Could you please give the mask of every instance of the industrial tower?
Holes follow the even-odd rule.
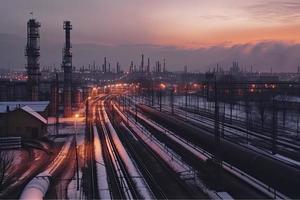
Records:
[[[142,57],[140,69],[140,72],[144,72],[144,54],[142,54],[141,57]]]
[[[64,117],[71,117],[72,115],[71,95],[72,81],[72,54],[71,50],[70,33],[71,29],[72,31],[72,26],[70,21],[64,21],[63,29],[65,30],[65,45],[63,49],[63,56],[62,67],[64,71]]]
[[[150,73],[150,58],[148,56],[147,65],[147,73]]]
[[[30,19],[27,23],[27,42],[25,55],[27,58],[27,65],[26,65],[28,80],[27,78],[28,95],[28,99],[32,101],[37,101],[39,97],[39,80],[40,72],[39,67],[40,47],[40,43],[39,39],[40,39],[39,29],[41,25],[41,24],[34,19]]]

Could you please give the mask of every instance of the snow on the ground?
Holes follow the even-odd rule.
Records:
[[[283,128],[283,119],[284,111],[278,109],[278,124],[280,129],[282,133],[296,137],[300,138],[300,116],[297,109],[293,110],[287,110],[285,117],[285,125]],[[207,101],[207,99],[200,96],[199,97],[195,96],[188,96],[187,101],[187,108],[192,109],[198,109],[205,110],[212,113],[214,112],[214,102],[210,101]],[[237,119],[242,121],[246,121],[246,117],[245,102],[239,101],[232,105],[232,118]],[[253,102],[249,102],[249,117],[253,123],[260,124],[261,122],[261,117],[259,111],[259,105],[255,105]],[[228,103],[219,102],[219,110],[221,116],[225,112],[225,116],[229,118],[231,113],[231,105]],[[174,95],[174,107],[186,107],[186,97],[181,95],[180,96]],[[264,117],[266,124],[271,123],[272,119],[272,112],[269,107],[266,106],[265,111]],[[170,106],[171,102],[170,97],[166,97],[162,96],[162,107]],[[137,102],[140,98],[135,98],[132,102]],[[153,106],[158,106],[158,103],[155,98],[155,105]],[[297,133],[297,129],[299,130]]]
[[[226,192],[217,192],[217,194],[221,199],[228,200],[233,200],[234,198]]]
[[[84,144],[85,134],[84,136],[85,130],[85,118],[83,112],[76,112],[79,113],[80,117],[78,118],[73,117],[67,118],[60,117],[59,120],[59,130],[58,135],[63,134],[70,135],[74,135],[74,137],[76,133],[76,139],[78,147],[78,151],[79,165],[81,166],[83,162],[82,160],[84,157]],[[77,191],[77,182],[76,177],[77,179],[77,175],[75,172],[74,174],[71,181],[68,186],[67,195],[69,199],[84,199],[83,194],[82,188],[81,186],[79,191]],[[57,135],[56,130],[56,119],[55,117],[52,117],[48,118],[48,131],[49,135],[53,135],[53,136]],[[55,138],[56,141],[60,140],[62,141],[66,141],[66,138]],[[82,179],[82,172],[83,171],[79,170],[79,175],[81,181]]]
[[[243,180],[249,184],[263,192],[268,195],[272,198],[274,198],[274,191],[272,191],[273,189],[267,186],[263,183],[254,178],[243,172],[231,165],[225,162],[224,161],[222,167],[229,172]],[[287,197],[277,191],[276,192],[277,196],[275,198],[277,197],[287,199]],[[289,159],[282,156],[278,155],[276,156],[279,157],[283,160],[285,160]],[[169,136],[175,134],[169,134],[165,133]],[[175,138],[173,139],[179,142],[178,139]],[[225,199],[225,194],[221,194]],[[152,121],[150,120],[146,118],[148,122]],[[152,123],[156,126],[157,124],[154,122]],[[248,145],[250,149],[251,146],[252,145]],[[140,116],[141,116],[140,112],[139,115]],[[190,151],[193,152],[194,154],[194,151]],[[218,196],[221,198],[223,197]],[[164,130],[163,127],[162,129]],[[254,148],[256,149],[255,146]],[[158,125],[157,127],[159,127]],[[276,158],[275,156],[274,158]]]
[[[72,117],[67,118],[61,117],[59,117],[59,123],[74,123],[75,120],[80,123],[81,122],[83,122],[85,118],[83,115],[79,116],[78,118]],[[52,125],[56,123],[56,117],[48,117],[48,125]]]
[[[75,135],[76,132],[76,137],[78,148],[78,156],[80,162],[82,157],[84,157],[84,143],[85,123],[85,119],[84,117],[74,118],[76,117],[73,117],[69,118],[59,118],[59,134]],[[71,181],[68,186],[68,188],[67,195],[69,199],[78,199],[83,198],[83,192],[81,188],[78,192],[76,186],[77,182],[76,178],[77,176],[75,172],[73,177]],[[48,131],[50,135],[56,135],[55,130],[56,129],[55,125],[56,119],[54,118],[48,118],[48,123],[52,124],[48,127]],[[80,169],[79,172],[80,180],[82,180],[82,173]],[[66,140],[66,138],[57,138],[54,140]]]
[[[97,129],[94,125],[93,127],[94,135],[94,149],[96,165],[97,178],[98,188],[100,199],[111,199],[109,188],[107,180],[107,175],[103,157],[101,144]]]
[[[75,132],[78,134],[84,133],[85,127],[85,119],[84,117],[80,117],[78,118],[59,118],[59,133],[57,134],[75,134]],[[56,119],[54,118],[48,118],[48,134],[51,135],[56,135]],[[75,126],[76,124],[76,128],[75,130]]]
[[[86,196],[85,198],[83,190],[82,188],[84,187],[79,187],[79,190],[77,190],[77,179],[75,178],[73,178],[70,182],[67,189],[67,198],[71,200],[86,199]],[[79,179],[82,180],[83,180],[82,177],[82,173],[80,169],[79,172]],[[81,180],[80,183],[81,184],[82,184]],[[76,175],[76,174],[77,173],[73,174]]]
[[[297,166],[298,167],[300,167],[300,162],[289,158],[279,154],[276,154],[273,156],[285,162],[291,163]]]
[[[203,150],[196,146],[189,143],[172,132],[166,129],[160,125],[155,122],[151,120],[146,118],[146,117],[139,113],[138,116],[146,120],[148,124],[149,124],[158,130],[164,133],[170,138],[178,143],[184,147],[195,155],[202,160],[207,160],[207,159],[212,156],[207,152]],[[205,186],[205,184],[199,178],[195,178],[195,182],[199,188],[211,198],[214,199],[220,199],[220,196],[217,195],[215,191],[211,190]]]
[[[168,163],[171,168],[175,171],[179,173],[190,171],[192,170],[189,166],[182,162],[180,156],[179,156],[174,152],[159,141],[154,137],[147,130],[142,128],[138,123],[134,123],[132,118],[130,116],[129,119],[129,125],[141,138],[145,143],[149,146],[167,163]],[[117,109],[119,108],[115,107],[122,118],[126,121],[128,119]]]
[[[132,179],[136,184],[136,186],[140,193],[144,199],[153,199],[154,197],[142,175],[135,164],[134,164],[132,159],[128,154],[119,138],[115,130],[110,122],[104,108],[104,119],[106,123],[107,124],[115,145],[119,154],[124,162],[128,171],[128,172],[132,178]]]

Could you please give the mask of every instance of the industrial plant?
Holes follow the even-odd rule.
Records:
[[[25,57],[26,63],[22,70],[12,70],[0,69],[0,199],[200,199],[300,199],[300,66],[293,72],[275,72],[271,66],[269,71],[260,71],[237,60],[232,60],[230,65],[214,63],[207,70],[200,72],[185,64],[177,71],[173,70],[171,57],[165,52],[157,58],[149,51],[140,50],[135,59],[129,58],[127,63],[112,58],[110,54],[99,54],[96,62],[91,56],[91,64],[79,66],[75,59],[80,55],[74,53],[80,44],[72,45],[73,35],[80,35],[80,28],[72,19],[59,22],[62,44],[62,58],[57,58],[60,66],[49,66],[43,63],[44,47],[39,40],[44,37],[42,29],[50,25],[32,17],[27,21],[25,46]],[[178,50],[172,47],[166,47],[172,51]],[[104,47],[113,48],[111,44]]]

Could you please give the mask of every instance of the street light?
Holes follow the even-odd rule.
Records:
[[[158,86],[160,86],[159,90],[160,88],[159,93],[159,99],[160,109],[160,113],[162,110],[162,89],[163,91],[166,87],[166,85],[162,83]]]
[[[74,127],[75,125],[75,147],[76,159],[76,163],[77,179],[77,192],[79,189],[79,162],[78,157],[77,142],[77,129],[76,131],[77,127],[77,119],[79,118],[79,114],[75,114]]]

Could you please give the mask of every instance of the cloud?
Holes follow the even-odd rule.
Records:
[[[91,64],[95,61],[97,65],[101,66],[106,55],[113,68],[118,60],[124,69],[127,69],[132,59],[136,65],[140,64],[141,54],[144,53],[146,58],[150,56],[152,67],[156,61],[166,59],[167,61],[167,68],[171,70],[183,70],[183,65],[188,65],[190,71],[200,71],[204,72],[210,68],[214,68],[217,64],[227,70],[231,65],[233,60],[238,60],[241,66],[249,70],[252,64],[254,70],[267,71],[271,68],[275,71],[280,72],[296,71],[298,65],[300,65],[300,44],[294,43],[289,43],[281,41],[260,41],[260,42],[248,44],[239,44],[231,46],[217,45],[205,48],[187,49],[170,46],[146,44],[137,44],[133,45],[129,44],[119,45],[76,44],[73,44],[73,63],[76,67]],[[11,67],[24,69],[26,59],[24,55],[24,49],[26,41],[25,38],[7,34],[0,34],[0,68],[6,68]],[[55,66],[59,68],[61,63],[61,51],[63,44],[44,41],[41,45],[41,59],[40,57],[41,66]]]
[[[244,9],[249,15],[252,18],[259,20],[270,22],[270,21],[274,22],[285,23],[296,23],[300,22],[300,2],[297,0],[281,0],[283,1],[275,0],[267,0],[269,1],[265,1],[258,3],[250,5],[244,7]]]

